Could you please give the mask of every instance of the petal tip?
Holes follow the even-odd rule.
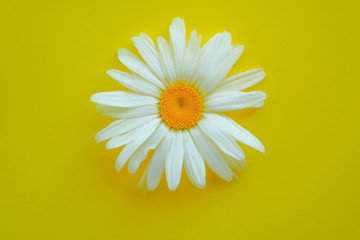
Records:
[[[179,184],[179,182],[172,182],[171,180],[166,182],[168,182],[168,187],[170,191],[174,191],[178,188]]]
[[[106,71],[106,74],[111,75],[109,74],[113,73],[114,69],[110,69]]]
[[[178,188],[173,186],[170,187],[169,185],[169,190],[173,192]]]
[[[97,103],[97,99],[98,93],[96,93],[92,95],[91,94],[90,101],[93,102]]]
[[[120,48],[117,52],[119,57],[121,57],[127,54],[128,52],[128,50],[124,48]]]

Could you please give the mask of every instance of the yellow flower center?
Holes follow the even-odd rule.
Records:
[[[178,130],[188,129],[195,125],[201,117],[202,111],[202,99],[198,92],[192,87],[188,86],[180,85],[175,85],[167,88],[163,93],[160,102],[160,114],[163,119],[168,126],[173,129]]]

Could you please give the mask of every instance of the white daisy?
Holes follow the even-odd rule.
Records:
[[[117,70],[108,70],[107,74],[132,91],[118,91],[97,93],[91,96],[91,101],[98,103],[97,108],[107,116],[119,118],[96,135],[98,142],[110,139],[106,145],[107,150],[125,145],[116,161],[116,168],[119,172],[128,161],[128,171],[134,174],[145,159],[149,151],[155,149],[154,153],[138,186],[144,190],[154,190],[158,185],[165,169],[167,183],[170,190],[175,191],[179,184],[183,166],[191,182],[199,188],[205,188],[205,162],[219,176],[228,181],[237,178],[233,170],[239,171],[246,166],[244,153],[236,142],[243,143],[264,153],[264,147],[258,139],[231,119],[216,112],[222,112],[262,106],[267,94],[259,91],[247,92],[241,91],[263,80],[265,74],[262,68],[252,70],[226,78],[227,74],[243,52],[244,47],[239,45],[231,46],[231,36],[228,32],[218,33],[201,47],[201,37],[193,29],[187,43],[184,20],[176,17],[170,26],[170,38],[169,43],[162,37],[157,37],[157,46],[145,32],[132,39],[143,60],[126,49],[119,49],[118,55],[121,62],[130,69],[131,73],[122,72]]]

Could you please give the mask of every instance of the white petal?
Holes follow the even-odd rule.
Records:
[[[237,159],[245,159],[245,156],[243,151],[242,150],[231,136],[225,134],[217,127],[216,122],[213,122],[205,117],[199,121],[198,125],[203,133],[204,132],[215,144],[219,149],[231,157]]]
[[[204,103],[206,110],[210,112],[214,111],[215,112],[219,111],[223,112],[226,111],[230,111],[248,108],[256,106],[261,103],[266,99],[266,93],[259,91],[248,92],[232,91],[227,91],[225,92],[216,92],[210,95],[204,99]]]
[[[255,69],[241,73],[235,75],[225,79],[224,80],[221,84],[215,91],[226,91],[243,90],[252,86],[259,82],[265,77],[265,73],[263,69],[261,68],[257,68],[259,69]]]
[[[222,178],[228,181],[232,180],[232,174],[231,170],[216,147],[207,136],[203,134],[197,126],[196,126],[190,129],[190,131],[191,135],[198,150],[201,155],[206,162],[213,171]]]
[[[216,41],[222,34],[223,33],[219,33],[215,34],[212,38],[207,41],[201,49],[201,58],[203,58],[208,54],[209,50],[210,49],[211,49]]]
[[[255,108],[259,108],[264,106],[264,101],[263,101],[259,103],[258,103],[251,107]]]
[[[170,26],[170,45],[171,45],[174,56],[174,60],[176,72],[177,79],[179,79],[181,68],[182,63],[186,45],[186,40],[185,25],[183,20],[179,18],[175,18]]]
[[[125,49],[119,49],[118,52],[118,56],[120,61],[127,67],[132,71],[138,74],[142,77],[148,80],[157,86],[162,89],[166,89],[162,81],[157,78],[154,74],[141,59],[131,52]]]
[[[127,73],[112,69],[107,71],[107,74],[121,84],[130,89],[139,93],[155,97],[159,97],[161,93],[160,89],[156,86],[148,81],[140,77]]]
[[[141,135],[141,134],[150,130],[155,130],[156,126],[157,127],[161,120],[160,118],[156,118],[151,121],[145,124],[122,135],[113,138],[107,142],[106,147],[107,149],[111,149],[116,148],[129,143],[133,141]]]
[[[156,148],[169,130],[169,129],[164,122],[160,124],[160,125],[150,137],[138,148],[129,161],[128,169],[129,173],[133,173],[132,174],[136,172],[139,166],[145,159],[149,151]]]
[[[206,73],[206,78],[202,83],[201,87],[199,88],[204,89],[203,94],[207,94],[213,91],[224,79],[231,69],[232,67],[237,61],[240,57],[245,47],[241,46],[236,46],[231,49],[229,53],[224,52],[224,53],[220,58],[220,55],[216,62],[214,66]]]
[[[208,87],[210,82],[215,78],[221,66],[220,66],[233,47],[231,45],[231,35],[226,32],[219,34],[214,36],[213,38],[209,40],[210,44],[205,44],[203,48],[207,50],[201,51],[200,59],[194,78],[197,79],[197,86],[201,86],[200,90],[207,93],[209,91]]]
[[[133,37],[132,40],[137,49],[146,63],[149,67],[162,82],[165,83],[165,76],[161,68],[160,61],[159,53],[157,48],[152,40],[147,34],[143,33],[142,33],[137,37]]]
[[[165,168],[166,172],[166,177],[169,189],[174,192],[178,186],[180,182],[183,163],[184,155],[183,139],[182,135],[182,131],[175,131],[172,137],[170,149],[168,151],[166,158]]]
[[[245,159],[240,160],[238,159],[233,158],[225,154],[223,154],[223,156],[227,164],[232,168],[237,171],[240,171],[246,167],[246,163]]]
[[[191,182],[196,186],[200,188],[204,188],[206,184],[205,177],[205,164],[192,139],[192,138],[187,130],[185,130],[183,135],[184,145],[184,166],[187,174]]]
[[[149,163],[148,168],[147,183],[148,189],[152,191],[153,190],[157,187],[161,179],[162,174],[164,170],[165,166],[166,155],[169,149],[170,145],[170,141],[172,137],[172,131],[169,131],[165,136],[156,150],[152,158]]]
[[[99,142],[106,140],[119,135],[123,134],[141,126],[157,117],[157,115],[151,115],[153,116],[149,116],[131,119],[124,119],[118,120],[112,123],[101,131],[95,136],[95,139]]]
[[[152,115],[158,114],[159,112],[159,108],[157,105],[153,105],[134,107],[130,108],[116,107],[99,104],[96,107],[97,110],[101,111],[104,115],[116,118],[134,118]]]
[[[119,125],[125,121],[124,119],[120,119],[118,120],[117,120],[113,122],[106,127],[100,131],[95,135],[95,139],[100,139],[98,138],[102,137],[108,133],[113,131],[113,129],[116,129]]]
[[[147,183],[146,184],[147,176],[148,169],[146,168],[139,183],[137,187],[138,190],[144,193],[148,192]]]
[[[223,132],[232,136],[237,141],[247,145],[256,149],[262,152],[265,152],[265,149],[263,145],[255,136],[245,129],[239,125],[229,117],[223,115],[212,113],[204,113],[204,117],[208,118],[208,119],[216,124]]]
[[[102,92],[93,94],[90,99],[93,102],[105,105],[113,106],[118,107],[134,107],[148,105],[153,105],[158,103],[160,101],[157,99],[152,97],[124,91],[114,91],[110,92]]]
[[[156,119],[157,120],[154,120],[158,125],[152,125],[147,128],[143,131],[138,134],[134,140],[125,146],[119,155],[116,161],[115,167],[119,172],[129,159],[134,153],[149,137],[155,130],[158,126],[160,124],[160,120]]]
[[[197,39],[196,36],[196,30],[193,30],[191,34],[185,51],[181,70],[180,75],[180,79],[182,80],[186,80],[189,84],[190,86],[194,81],[193,76],[198,65],[198,64],[200,57],[200,56],[201,34]]]
[[[175,82],[177,78],[176,76],[176,72],[174,60],[172,52],[168,44],[164,38],[162,37],[158,37],[157,40],[158,46],[160,53],[160,60],[162,68],[167,80],[170,84],[171,85]]]

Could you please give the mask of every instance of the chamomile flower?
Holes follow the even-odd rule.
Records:
[[[243,169],[246,165],[244,153],[237,143],[245,144],[264,153],[264,147],[258,139],[227,116],[217,113],[248,108],[262,107],[267,95],[261,91],[245,92],[243,90],[261,81],[265,76],[263,69],[255,69],[229,77],[225,77],[244,51],[244,47],[239,45],[231,46],[231,36],[228,32],[218,33],[201,47],[201,36],[193,29],[187,42],[184,21],[176,17],[170,26],[170,39],[168,43],[163,37],[157,37],[157,46],[148,35],[142,33],[132,39],[142,59],[125,49],[120,49],[118,53],[119,59],[132,73],[128,73],[115,70],[106,71],[108,75],[132,91],[118,91],[97,93],[91,96],[91,101],[98,103],[97,109],[107,116],[119,118],[97,134],[96,138],[99,142],[107,140],[106,149],[112,149],[125,145],[118,157],[115,166],[119,172],[128,161],[128,172],[135,173],[150,151],[155,151],[147,166],[139,185],[143,190],[153,190],[158,186],[164,171],[169,189],[175,191],[180,183],[183,166],[191,182],[199,188],[205,188],[205,162],[218,176],[230,182],[236,176],[234,172]]]

